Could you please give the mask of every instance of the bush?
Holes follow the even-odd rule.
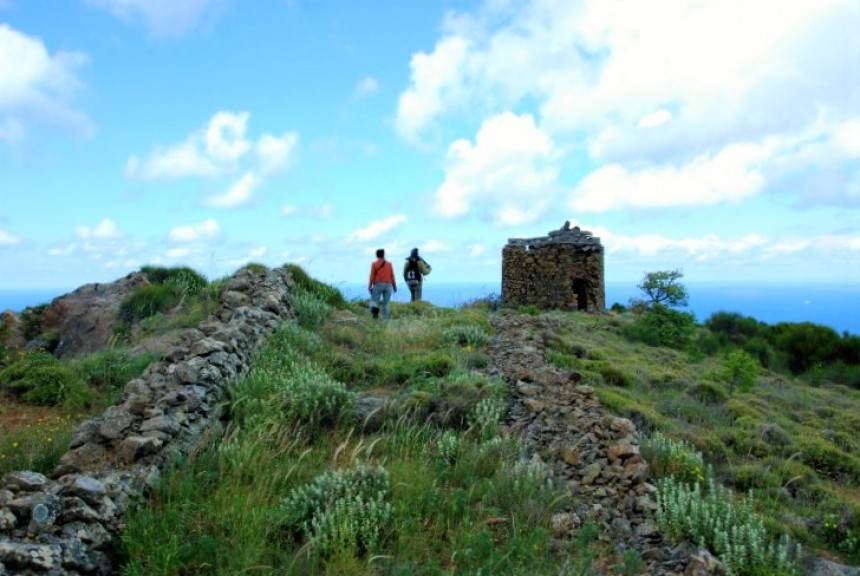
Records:
[[[659,432],[655,433],[647,438],[643,446],[645,454],[654,472],[658,477],[671,476],[683,481],[703,481],[705,477],[705,468],[702,454],[693,447],[690,443],[683,440],[674,440]]]
[[[49,354],[42,352],[31,352],[24,355],[0,372],[0,391],[31,404],[46,406],[55,406],[78,407],[85,405],[92,397],[92,393],[81,374],[71,366],[63,363]]]
[[[329,306],[339,309],[343,309],[347,307],[347,303],[342,294],[338,289],[312,278],[299,266],[295,264],[286,264],[282,267],[288,271],[298,287],[312,294]]]
[[[80,371],[89,384],[102,390],[110,390],[117,389],[123,386],[129,381],[141,375],[148,365],[159,357],[154,354],[149,354],[133,356],[126,349],[108,348],[86,356],[80,363]]]
[[[643,312],[639,319],[625,328],[624,333],[629,339],[640,341],[653,346],[664,346],[679,349],[683,349],[689,342],[695,327],[695,318],[693,314],[674,310],[661,305],[657,304]]]
[[[835,360],[835,354],[839,348],[840,340],[838,335],[833,329],[808,322],[802,323],[779,323],[774,328],[778,349],[787,356],[788,369],[794,374],[801,374],[812,368]]]
[[[729,383],[729,394],[731,395],[736,387],[743,393],[749,392],[755,385],[759,369],[758,363],[751,356],[740,350],[736,350],[727,354],[724,358],[722,363],[724,380]]]
[[[380,551],[387,536],[388,527],[392,520],[393,510],[389,501],[391,489],[388,473],[384,468],[359,465],[351,469],[328,472],[315,478],[312,482],[291,491],[274,513],[275,524],[295,540],[306,542],[323,556],[328,557],[342,553],[352,556],[366,556]]]
[[[42,304],[37,306],[25,308],[20,315],[20,319],[22,326],[22,333],[26,341],[33,340],[42,333],[42,316],[48,305]]]
[[[140,270],[152,284],[169,284],[175,286],[181,294],[192,295],[200,293],[208,284],[206,278],[194,270],[188,267],[167,267],[145,266]]]
[[[315,294],[303,288],[294,291],[291,296],[291,303],[298,323],[302,328],[311,329],[321,326],[332,310],[331,306],[321,299]]]
[[[683,483],[670,476],[657,481],[657,520],[662,529],[675,540],[686,539],[706,546],[715,552],[722,562],[727,574],[759,574],[790,575],[799,573],[797,562],[800,556],[799,546],[793,548],[786,535],[775,541],[770,537],[762,520],[754,514],[752,495],[737,505],[730,491],[714,483],[713,478],[709,478],[706,491],[702,489],[703,483],[697,482],[690,484]]]
[[[175,284],[151,284],[138,287],[120,303],[119,317],[122,322],[132,324],[161,312],[166,312],[176,306],[180,301],[182,297],[181,289]]]
[[[447,341],[459,346],[466,347],[472,349],[480,347],[486,344],[490,340],[485,331],[480,326],[472,325],[462,324],[448,327],[443,331],[443,338]]]

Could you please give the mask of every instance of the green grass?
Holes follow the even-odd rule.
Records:
[[[248,373],[229,387],[229,423],[223,437],[213,435],[182,467],[167,471],[160,486],[132,512],[120,546],[125,574],[561,574],[591,574],[596,565],[609,566],[611,574],[636,574],[642,562],[634,553],[621,557],[602,543],[597,527],[584,525],[577,540],[564,545],[551,544],[551,516],[571,502],[537,465],[523,460],[518,445],[498,436],[498,402],[507,396],[505,383],[474,372],[488,364],[494,306],[476,304],[457,309],[394,303],[389,322],[372,321],[363,301],[346,302],[295,267],[287,267],[298,287],[290,303],[297,318],[274,333]],[[579,313],[541,312],[529,308],[518,312],[532,317],[547,348],[546,362],[579,373],[609,411],[632,419],[651,442],[643,452],[679,507],[697,487],[720,513],[741,514],[748,533],[779,543],[780,536],[849,563],[860,563],[860,390],[827,382],[817,373],[812,381],[763,368],[741,385],[726,364],[726,345],[714,346],[706,328],[699,326],[690,346],[680,349],[652,346],[624,337],[633,318]],[[339,508],[311,505],[303,529],[292,523],[283,505],[365,469],[385,470],[385,489],[356,501],[354,489]],[[666,528],[678,538],[703,537],[727,556],[736,574],[770,573],[733,557],[732,538],[699,526],[694,534]],[[363,394],[386,398],[392,408],[372,430],[351,417],[353,404]],[[108,352],[91,360],[90,378],[115,387],[114,368],[130,362],[119,354]],[[216,301],[221,288],[208,286],[182,304],[202,310]],[[144,320],[154,332],[177,320],[156,314]]]

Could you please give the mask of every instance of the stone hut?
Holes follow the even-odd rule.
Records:
[[[549,232],[548,236],[524,239],[510,239],[502,252],[502,303],[504,307],[517,308],[524,305],[533,305],[543,309],[575,310],[597,312],[605,310],[604,252],[599,238],[566,222],[561,229]]]

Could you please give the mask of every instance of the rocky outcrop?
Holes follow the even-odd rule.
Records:
[[[42,575],[113,574],[116,568],[110,554],[112,541],[119,532],[130,504],[158,479],[165,466],[182,458],[207,437],[220,434],[220,404],[229,380],[248,369],[253,354],[280,323],[292,316],[289,299],[293,284],[288,272],[283,268],[259,272],[243,269],[227,282],[218,313],[196,328],[183,332],[163,358],[149,366],[142,376],[127,383],[121,403],[107,409],[102,416],[83,422],[74,433],[69,449],[50,478],[28,470],[5,475],[0,482],[0,575]]]
[[[108,346],[116,325],[121,301],[138,287],[149,283],[145,275],[136,271],[112,283],[103,284],[97,283],[84,285],[72,292],[54,299],[41,315],[42,332],[56,330],[60,339],[53,353],[58,357],[64,357],[95,352]]]

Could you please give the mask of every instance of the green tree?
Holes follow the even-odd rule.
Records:
[[[658,271],[646,273],[642,283],[636,286],[646,294],[649,300],[648,304],[651,308],[655,305],[663,305],[671,308],[688,306],[688,295],[686,287],[678,281],[684,276],[680,270],[673,270],[669,271]]]
[[[730,352],[724,357],[723,364],[723,376],[729,384],[729,391],[731,395],[736,387],[742,392],[748,392],[755,384],[759,370],[758,362],[752,357],[744,351],[736,349]]]

